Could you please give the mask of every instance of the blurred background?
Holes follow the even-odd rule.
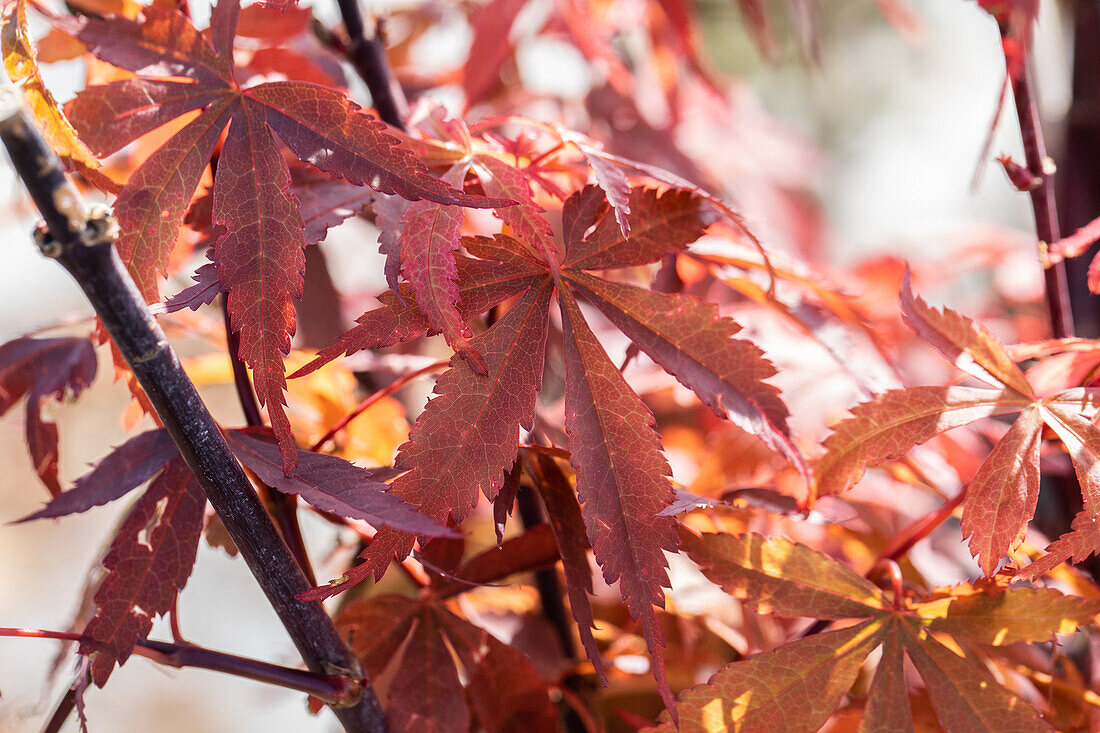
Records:
[[[1005,251],[994,276],[1021,301],[1041,296],[1041,274],[1030,237],[1031,213],[1027,197],[1012,190],[999,166],[989,165],[974,189],[971,182],[998,100],[1004,65],[995,24],[970,0],[913,0],[916,23],[903,32],[888,23],[873,0],[829,0],[820,6],[816,60],[807,59],[780,2],[773,3],[775,58],[763,61],[735,2],[708,0],[696,3],[705,56],[736,101],[737,117],[726,130],[713,130],[731,167],[805,190],[821,209],[816,234],[792,246],[788,222],[767,217],[775,209],[749,191],[739,203],[766,244],[833,266],[848,267],[879,255],[928,258],[962,245],[994,241]],[[124,501],[61,520],[18,525],[8,523],[39,508],[47,496],[29,465],[20,406],[0,419],[0,625],[65,629],[74,614],[88,571],[97,565],[107,539],[128,506]],[[222,675],[194,670],[172,671],[133,657],[103,690],[90,690],[86,700],[92,731],[316,731],[336,729],[330,715],[309,716],[302,696]],[[295,663],[295,653],[243,563],[202,543],[196,568],[181,600],[183,632],[191,640],[213,648],[287,664]],[[90,309],[61,268],[38,255],[28,236],[34,219],[7,167],[0,164],[4,265],[0,269],[0,342],[65,320],[86,331]],[[64,659],[52,684],[49,673],[60,647],[57,642],[0,638],[0,731],[37,731],[71,676],[71,656]],[[99,378],[77,405],[49,405],[61,433],[61,478],[64,486],[127,436],[119,417],[128,397],[126,386],[112,382],[109,357],[101,351]],[[1071,37],[1060,5],[1043,2],[1033,63],[1049,145],[1056,158],[1070,95]],[[580,103],[596,83],[575,50],[544,36],[527,39],[516,37],[518,72],[527,88]],[[321,245],[341,291],[384,288],[380,262],[362,242],[376,235],[366,223],[353,222],[335,231]],[[440,31],[420,39],[410,56],[426,69],[461,65],[473,37],[464,14],[439,3]],[[84,82],[81,62],[62,62],[43,69],[57,98],[66,100]],[[241,422],[232,388],[215,385],[203,389],[215,416],[231,424]],[[1022,159],[1014,115],[1006,113],[991,149]],[[305,516],[307,542],[324,554],[331,532]],[[330,27],[339,21],[334,8],[324,2],[315,12]],[[547,12],[552,0],[532,0],[530,13]],[[192,5],[200,28],[209,8]],[[393,5],[369,2],[370,9],[386,14]],[[167,629],[158,621],[152,636],[167,639]],[[443,88],[438,98],[445,103],[459,92]],[[171,293],[187,282],[183,277],[164,290]]]

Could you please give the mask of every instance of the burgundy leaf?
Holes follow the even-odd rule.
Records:
[[[297,449],[285,411],[283,356],[289,353],[295,322],[293,300],[302,296],[304,264],[302,223],[296,204],[288,192],[290,179],[288,166],[264,120],[248,105],[236,114],[224,144],[216,176],[213,213],[214,225],[225,227],[225,234],[215,242],[212,258],[218,268],[219,281],[227,294],[227,308],[233,330],[240,333],[240,356],[253,371],[254,386],[260,403],[267,406],[270,420],[282,450],[284,471],[288,475],[297,461]]]
[[[85,511],[115,500],[147,481],[162,470],[178,453],[170,435],[163,429],[153,429],[129,439],[98,462],[93,469],[75,481],[73,488],[57,495],[42,509],[19,520],[23,522],[46,518],[55,518]]]
[[[330,174],[359,185],[368,185],[379,192],[399,195],[410,200],[429,200],[444,204],[458,204],[480,208],[509,206],[511,202],[470,195],[451,188],[430,174],[416,156],[399,145],[398,139],[389,134],[385,124],[367,114],[338,91],[303,82],[286,81],[267,83],[244,90],[245,107],[264,118],[276,133],[298,156]]]
[[[579,270],[596,270],[637,266],[657,262],[667,255],[681,252],[702,235],[719,216],[703,198],[687,190],[675,189],[660,194],[657,190],[640,187],[633,189],[629,200],[631,229],[629,236],[624,236],[614,216],[604,215],[594,230],[582,239],[571,238],[567,240],[567,250],[564,267]],[[573,197],[585,195],[583,190]]]
[[[741,428],[760,437],[768,444],[781,452],[806,475],[808,470],[801,455],[791,442],[787,425],[788,411],[777,388],[763,381],[777,373],[758,348],[749,341],[731,338],[741,328],[730,319],[719,317],[716,306],[681,294],[665,294],[606,280],[581,272],[569,271],[567,276],[572,287],[601,310],[615,325],[656,362],[694,392],[720,417],[727,417]]]
[[[297,466],[291,474],[284,475],[279,447],[239,431],[233,431],[226,434],[229,444],[240,461],[266,484],[285,493],[297,494],[309,504],[344,517],[364,520],[375,526],[386,526],[424,536],[454,536],[454,532],[438,525],[392,494],[387,493],[389,487],[375,479],[371,472],[336,456],[299,450]]]
[[[124,521],[103,563],[108,573],[93,597],[98,609],[83,631],[79,652],[92,658],[92,677],[96,685],[103,687],[116,665],[126,661],[137,641],[146,637],[152,626],[154,616],[166,613],[173,607],[177,593],[184,586],[193,566],[200,536],[206,497],[181,458],[170,463],[144,494]]]
[[[42,410],[45,402],[52,399],[60,401],[68,394],[76,398],[90,385],[96,374],[97,364],[94,347],[87,338],[66,338],[36,339],[23,337],[0,346],[0,415],[4,414],[25,396],[27,400],[25,425],[28,446],[36,472],[52,495],[58,495],[61,490],[58,480],[57,452],[58,436],[56,425],[43,419]]]
[[[663,641],[654,606],[664,607],[663,587],[668,587],[666,551],[675,553],[678,543],[673,519],[656,515],[674,499],[669,467],[662,453],[652,414],[627,383],[594,337],[570,291],[563,289],[559,295],[565,339],[566,373],[566,429],[570,440],[571,460],[577,475],[577,492],[582,503],[589,539],[607,584],[620,583],[620,592],[632,617],[640,623],[650,651],[658,688],[670,709],[675,703],[664,674]]]

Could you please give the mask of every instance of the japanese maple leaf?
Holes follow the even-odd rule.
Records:
[[[888,391],[851,410],[853,416],[835,425],[815,468],[814,497],[841,493],[859,481],[867,466],[902,456],[943,432],[986,417],[1019,413],[1019,417],[991,452],[968,484],[961,530],[984,573],[993,573],[1001,559],[1021,543],[1028,521],[1034,513],[1039,490],[1039,453],[1044,425],[1050,428],[1066,447],[1077,473],[1088,518],[1100,518],[1100,429],[1086,415],[1093,412],[1097,393],[1090,389],[1070,389],[1041,399],[1000,340],[986,328],[949,309],[937,310],[912,293],[907,272],[903,283],[901,301],[903,317],[916,333],[960,369],[994,388],[920,386]],[[1079,557],[1080,545],[1073,554]]]
[[[51,494],[57,495],[61,490],[58,480],[58,430],[56,424],[44,419],[43,408],[50,399],[60,401],[69,396],[76,397],[86,389],[94,379],[97,368],[96,356],[92,343],[86,338],[73,338],[43,339],[19,338],[0,346],[0,416],[6,413],[26,396],[25,433],[29,451],[36,472]]]
[[[369,675],[376,678],[389,669],[393,673],[383,703],[393,730],[414,731],[467,731],[475,718],[479,728],[492,733],[524,729],[555,730],[558,718],[547,694],[547,684],[524,656],[485,631],[460,618],[440,604],[393,595],[378,595],[348,604],[335,619],[342,633],[351,640],[352,649]]]
[[[469,341],[484,360],[486,374],[457,354],[394,462],[404,473],[392,482],[390,490],[441,524],[463,522],[482,494],[493,501],[516,460],[520,430],[531,428],[544,362],[551,301],[556,295],[563,325],[566,380],[565,423],[589,540],[608,584],[617,582],[631,614],[640,623],[656,662],[654,669],[665,698],[672,699],[663,677],[662,640],[654,606],[664,606],[663,586],[668,584],[664,552],[677,549],[673,519],[657,515],[674,496],[653,415],[612,363],[582,313],[577,298],[590,302],[657,363],[694,391],[716,413],[755,433],[801,466],[801,458],[789,440],[786,409],[776,388],[763,381],[776,372],[752,343],[731,338],[739,328],[732,320],[718,316],[716,307],[685,295],[658,293],[589,274],[594,271],[643,266],[684,250],[715,220],[713,212],[701,199],[688,191],[636,188],[630,196],[631,234],[625,237],[600,188],[591,185],[566,200],[563,211],[563,247],[560,254],[544,220],[521,206],[511,229],[524,239],[501,235],[494,239],[468,238],[462,242],[478,260],[459,259],[460,306],[472,314],[515,294],[519,300],[490,328]],[[304,373],[341,354],[415,338],[431,328],[414,304],[401,305],[396,295],[385,293],[382,307],[363,315],[356,326],[299,373]],[[362,556],[366,560],[333,586],[312,591],[307,597],[325,597],[370,574],[380,577],[394,557],[407,557],[416,537],[383,528]]]
[[[231,326],[240,333],[240,356],[252,368],[258,398],[266,405],[283,453],[284,471],[291,472],[297,456],[285,411],[283,360],[296,327],[293,301],[302,294],[304,224],[297,201],[288,191],[291,177],[278,140],[301,159],[338,178],[410,199],[475,206],[505,205],[460,192],[437,179],[377,121],[335,89],[302,81],[265,82],[243,89],[234,76],[233,43],[240,11],[239,0],[220,0],[213,8],[210,28],[201,33],[176,9],[145,7],[137,21],[118,17],[58,21],[102,60],[140,76],[86,88],[65,107],[85,143],[99,156],[110,154],[147,132],[186,114],[192,119],[158,149],[131,176],[114,205],[122,233],[117,248],[143,294],[151,303],[157,299],[158,278],[164,275],[184,212],[224,130],[229,126],[214,175],[212,222],[218,235],[211,254],[222,292],[226,292]]]
[[[958,651],[980,645],[999,646],[1021,642],[1048,642],[1052,633],[1069,633],[1093,620],[1100,602],[1063,594],[1051,589],[954,586],[917,603],[907,598],[888,599],[880,589],[838,561],[786,538],[708,533],[700,536],[681,528],[681,546],[709,579],[759,612],[787,616],[850,621],[854,624],[801,639],[726,666],[709,680],[682,693],[676,706],[680,731],[782,731],[813,733],[823,726],[854,682],[868,655],[881,646],[883,654],[873,676],[860,730],[913,731],[903,659],[907,656],[923,680],[936,715],[945,730],[1052,731],[1031,705],[997,683],[977,654]],[[667,722],[651,730],[673,730]]]
[[[93,597],[98,610],[84,628],[79,651],[91,659],[92,680],[102,688],[115,666],[126,661],[138,640],[145,638],[151,629],[154,617],[172,610],[178,591],[184,587],[193,567],[203,522],[206,498],[187,464],[177,455],[153,481],[123,522],[103,562],[107,573]]]

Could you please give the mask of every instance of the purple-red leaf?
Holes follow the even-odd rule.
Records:
[[[299,449],[297,467],[288,476],[283,473],[279,450],[275,445],[238,431],[227,433],[227,440],[239,460],[266,484],[285,493],[297,494],[309,504],[344,517],[364,520],[375,526],[386,526],[425,536],[454,536],[454,532],[438,525],[392,494],[387,493],[388,486],[374,479],[371,472],[338,457]]]
[[[92,680],[102,688],[116,665],[124,663],[138,640],[147,637],[155,616],[166,613],[172,608],[178,591],[184,586],[193,566],[200,536],[205,505],[205,496],[185,463],[181,459],[171,462],[151,485],[124,521],[103,563],[108,573],[93,598],[99,609],[83,630],[79,651],[92,659]]]
[[[428,200],[443,204],[456,204],[481,208],[509,206],[511,202],[466,194],[449,186],[430,174],[414,154],[400,146],[398,139],[388,133],[386,125],[369,115],[338,91],[306,82],[285,81],[267,83],[244,90],[245,107],[263,116],[282,141],[300,158],[332,175],[359,185],[368,185],[379,192],[399,195],[410,200]]]
[[[570,228],[569,221],[563,222],[566,229],[582,236],[571,236],[566,239],[567,251],[563,267],[578,270],[597,270],[637,266],[657,262],[667,255],[681,252],[702,235],[718,217],[717,212],[701,197],[687,190],[675,189],[660,193],[654,189],[639,187],[632,191],[629,199],[630,215],[628,219],[631,225],[629,237],[624,235],[614,215],[606,212],[593,231],[584,236],[587,226]],[[589,196],[587,188],[571,197]]]
[[[58,495],[61,490],[58,480],[58,434],[56,425],[43,419],[42,410],[48,399],[63,400],[67,394],[76,398],[90,385],[96,374],[97,363],[94,348],[88,338],[59,338],[45,339],[19,338],[0,346],[0,415],[6,414],[22,397],[27,397],[25,429],[28,446],[36,472],[52,495]]]
[[[732,338],[741,328],[730,319],[719,317],[716,306],[681,294],[665,294],[610,281],[577,271],[567,271],[568,282],[575,291],[594,304],[626,335],[657,363],[695,393],[719,416],[728,418],[743,429],[758,436],[785,455],[797,467],[808,475],[804,460],[790,440],[787,419],[789,414],[777,388],[763,381],[777,372],[752,342]]]
[[[270,420],[282,450],[284,471],[288,475],[297,462],[297,449],[285,411],[283,356],[289,352],[295,327],[293,299],[302,296],[304,266],[302,222],[296,203],[289,194],[289,168],[263,118],[247,107],[235,115],[223,148],[215,181],[213,224],[224,227],[226,233],[217,240],[212,255],[222,287],[227,292],[227,308],[233,330],[240,333],[240,356],[253,371],[254,386],[261,405],[267,405]]]
[[[470,342],[484,358],[488,374],[479,376],[468,361],[456,355],[451,361],[451,368],[438,378],[434,394],[396,457],[395,467],[407,471],[391,484],[391,491],[439,523],[462,522],[477,502],[479,493],[493,500],[516,459],[520,428],[531,429],[536,397],[541,382],[552,282],[547,278],[533,287],[496,324]],[[414,536],[382,530],[363,555],[379,577],[394,556],[405,557],[411,550]]]
[[[663,587],[668,587],[666,551],[675,552],[679,544],[673,519],[656,515],[674,499],[669,470],[651,412],[632,390],[594,336],[571,293],[565,290],[559,292],[565,344],[566,380],[566,429],[590,543],[608,584],[616,583],[632,617],[640,623],[654,662],[653,666],[658,688],[670,709],[674,702],[664,674],[663,641],[654,606],[664,607]]]
[[[73,488],[57,495],[42,509],[19,520],[23,522],[46,518],[55,518],[81,512],[114,501],[145,482],[161,471],[178,453],[170,435],[163,429],[154,429],[133,437],[118,447],[97,463],[93,469],[75,481]]]

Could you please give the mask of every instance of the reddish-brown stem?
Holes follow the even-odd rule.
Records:
[[[309,448],[314,452],[319,451],[328,441],[332,439],[352,421],[381,399],[391,395],[419,376],[446,368],[449,362],[441,361],[429,365],[404,376],[396,380],[382,389],[373,393],[360,402],[351,412],[331,426],[329,430]]]
[[[311,584],[316,586],[316,577],[300,529],[297,513],[297,496],[285,494],[263,485],[266,502],[277,527]],[[258,427],[265,425],[246,366],[240,356],[240,335],[233,328],[229,316],[227,296],[223,295],[221,300],[226,336],[227,350],[230,360],[234,384],[247,426]]]
[[[1029,192],[1040,246],[1044,248],[1060,239],[1055,193],[1037,108],[1032,91],[1029,71],[1026,66],[1020,70],[1018,78],[1011,80],[1015,105],[1020,128],[1026,163],[1029,170],[1041,182]],[[1045,290],[1054,338],[1065,338],[1074,336],[1074,327],[1064,261],[1044,269]]]
[[[896,535],[891,543],[881,555],[876,563],[876,567],[883,562],[895,561],[911,549],[914,544],[929,535],[934,529],[942,524],[965,499],[968,487],[964,486],[955,496],[947,500],[937,509],[912,523]]]
[[[283,666],[217,651],[187,643],[183,644],[144,639],[137,642],[133,653],[163,665],[179,669],[186,668],[207,669],[307,693],[331,704],[340,705],[355,700],[361,693],[361,681],[345,675],[316,674],[308,671]],[[82,636],[78,633],[22,628],[0,627],[0,636],[26,638],[39,638],[79,642]]]

